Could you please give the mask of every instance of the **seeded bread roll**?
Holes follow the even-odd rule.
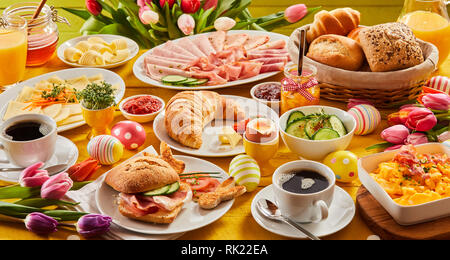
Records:
[[[362,65],[364,61],[364,54],[359,44],[355,41],[347,37],[336,35],[330,34],[321,36],[316,39],[311,43],[307,56],[311,59],[316,61],[333,67],[354,71],[359,70]]]
[[[373,72],[382,72],[399,70],[409,68],[421,64],[424,60],[423,53],[417,40],[409,27],[401,23],[388,23],[362,29],[359,34],[360,42],[370,67]]]

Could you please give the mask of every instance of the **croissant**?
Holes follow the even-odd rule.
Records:
[[[224,98],[215,92],[207,91],[185,91],[177,94],[170,99],[166,107],[165,114],[165,126],[169,136],[176,141],[185,146],[196,149],[200,148],[203,142],[202,138],[203,128],[208,124],[215,119],[241,120],[245,118],[245,114],[239,105],[234,100]]]
[[[317,13],[314,18],[314,21],[307,33],[307,41],[310,43],[315,39],[323,35],[330,34],[335,34],[345,36],[350,32],[359,26],[360,20],[360,13],[354,9],[348,8],[340,8],[329,12],[324,10]]]

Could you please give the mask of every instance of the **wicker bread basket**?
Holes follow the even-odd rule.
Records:
[[[305,57],[304,62],[312,65],[317,68],[317,79],[320,83],[321,97],[326,99],[344,102],[346,102],[350,99],[364,99],[369,100],[374,103],[377,107],[386,107],[398,102],[414,99],[420,94],[422,85],[428,80],[436,69],[439,57],[438,49],[432,44],[419,40],[425,59],[423,63],[408,69],[390,72],[349,71],[329,66],[315,61]],[[292,32],[288,46],[289,53],[293,62],[298,62],[299,50],[298,50],[300,34],[300,29],[309,29],[310,25],[306,25]]]

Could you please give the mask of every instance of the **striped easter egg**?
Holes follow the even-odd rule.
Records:
[[[92,138],[88,144],[87,149],[89,156],[99,161],[103,165],[111,165],[119,161],[123,157],[124,148],[120,141],[116,138],[112,136],[106,135],[102,135]]]
[[[245,186],[248,192],[254,191],[260,183],[261,175],[260,169],[256,161],[251,157],[247,155],[237,155],[231,162],[229,168],[229,172],[230,176],[234,177],[236,184],[239,185]]]
[[[354,134],[357,135],[366,135],[371,133],[376,130],[381,121],[381,116],[379,111],[374,107],[370,105],[364,104],[360,104],[362,105],[357,105],[351,108],[348,112],[355,118],[356,122],[356,128]]]
[[[437,90],[450,94],[450,78],[443,76],[435,76],[428,81],[427,86],[433,89]]]

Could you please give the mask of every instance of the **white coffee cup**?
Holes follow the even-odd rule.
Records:
[[[57,137],[57,126],[55,121],[49,116],[38,114],[27,114],[13,117],[5,121],[0,127],[0,149],[4,151],[10,162],[15,165],[21,167],[27,167],[38,162],[46,162],[50,160],[54,154]],[[47,133],[43,137],[28,141],[15,141],[6,135],[6,130],[10,127],[22,122],[35,122],[40,123],[48,127]]]
[[[335,184],[335,176],[332,170],[325,165],[317,162],[305,160],[300,160],[287,163],[281,166],[274,172],[272,180],[273,182],[273,190],[276,202],[282,214],[287,217],[296,222],[303,223],[320,222],[328,217],[329,208],[333,199]],[[327,178],[329,184],[327,188],[316,193],[304,194],[289,192],[282,188],[282,182],[287,181],[282,179],[283,175],[290,174],[301,171],[302,170],[308,170],[316,172]]]

